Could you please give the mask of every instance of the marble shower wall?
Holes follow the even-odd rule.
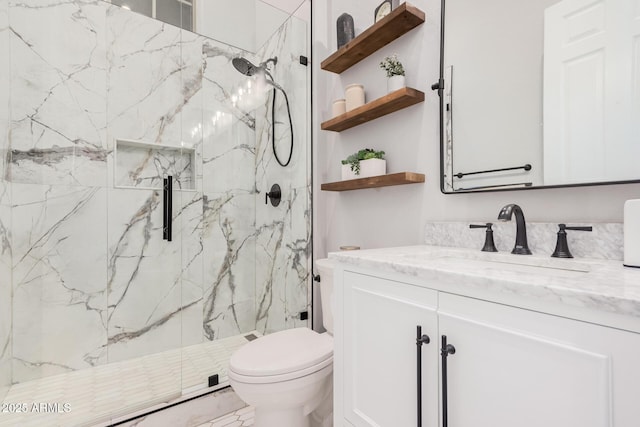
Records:
[[[257,328],[270,332],[307,323],[297,320],[298,312],[309,308],[310,188],[308,133],[308,69],[297,62],[306,51],[306,24],[292,17],[256,56],[98,0],[0,0],[0,50],[9,42],[11,50],[10,70],[0,84],[3,100],[10,99],[10,106],[0,106],[0,127],[8,122],[11,139],[0,139],[2,149],[0,199],[0,304],[13,299],[13,312],[0,308],[0,383],[15,383],[243,333]],[[273,76],[289,93],[296,139],[291,165],[284,169],[274,163],[269,142],[270,99],[256,79],[249,79],[234,70],[230,59],[242,55],[256,64],[270,55],[280,58]],[[162,241],[162,194],[159,177],[182,171],[190,185],[174,185],[173,242]],[[288,156],[288,121],[282,95],[278,94],[276,132],[281,156]],[[264,193],[274,181],[283,186],[283,203],[276,209],[264,207]],[[115,152],[118,139],[146,143],[136,152],[135,143]],[[7,31],[7,6],[11,27]]]
[[[294,146],[290,165],[283,169],[277,162],[273,153],[271,139],[271,92],[266,103],[256,110],[256,214],[256,273],[257,327],[263,334],[297,326],[307,326],[308,322],[299,320],[299,313],[306,310],[310,311],[311,272],[310,162],[308,97],[309,67],[300,64],[300,55],[307,56],[307,23],[295,17],[291,17],[258,52],[261,61],[277,56],[278,62],[271,70],[275,80],[287,93],[293,122]],[[286,162],[289,155],[291,137],[285,99],[281,91],[277,91],[275,122],[276,150],[281,161]],[[282,203],[277,207],[264,204],[264,194],[276,182],[282,189]]]
[[[14,222],[10,233],[12,247],[4,244],[0,266],[12,266],[14,302],[13,349],[0,354],[13,355],[13,383],[139,356],[255,329],[253,188],[255,156],[255,120],[252,113],[233,107],[230,90],[246,79],[231,68],[230,59],[244,52],[97,0],[32,0],[10,2],[11,30],[11,138],[4,175],[18,194],[10,203]],[[157,178],[175,166],[141,152],[123,150],[115,161],[116,140],[135,140],[159,147],[188,148],[193,154],[189,190],[174,190],[173,242],[162,241],[162,200]],[[2,183],[0,221],[6,225],[8,186]],[[3,317],[1,325],[11,325]]]
[[[11,332],[12,316],[11,261],[10,230],[11,223],[10,208],[11,200],[10,183],[6,181],[4,172],[6,155],[8,144],[9,108],[8,102],[10,89],[9,80],[10,65],[8,61],[1,61],[0,66],[0,401],[2,401],[11,383],[11,370],[12,336]],[[0,0],[0,58],[9,58],[8,0]]]
[[[255,203],[254,196],[255,134],[255,115],[250,100],[260,96],[246,86],[250,79],[237,72],[230,62],[232,58],[239,56],[255,61],[254,57],[246,52],[231,48],[207,39],[202,46],[205,62],[201,95],[203,100],[203,155],[202,178],[203,209],[202,232],[202,257],[204,261],[203,298],[201,307],[203,316],[202,329],[205,341],[235,335],[255,329]],[[243,99],[238,99],[241,88]]]
[[[11,224],[10,207],[10,183],[0,179],[0,402],[3,399],[12,381],[12,368],[11,364],[12,350],[12,300],[11,277],[11,263],[10,228]]]
[[[52,0],[31,0],[23,1],[9,0],[9,12],[11,31],[11,159],[6,171],[12,182],[51,185],[105,186],[108,148],[106,137],[106,82],[105,7],[101,2],[94,0],[82,0],[67,2]]]
[[[200,245],[199,234],[182,237],[183,222],[199,209],[197,204],[185,203],[195,193],[177,190],[181,186],[174,182],[173,217],[173,242],[162,239],[163,216],[162,175],[176,172],[172,162],[159,162],[157,157],[165,157],[162,147],[180,148],[182,144],[182,110],[198,89],[198,82],[185,84],[194,77],[185,74],[194,71],[186,67],[182,52],[182,30],[115,6],[106,7],[107,106],[108,180],[107,246],[108,250],[106,293],[107,301],[107,336],[108,362],[118,361],[179,347],[182,342],[182,310],[196,304],[200,295],[182,298],[183,249]],[[159,149],[147,149],[140,146],[118,151],[116,163],[112,153],[117,140],[134,140]],[[118,186],[124,174],[132,180],[122,187]],[[187,147],[196,151],[201,148],[191,141]]]
[[[106,140],[106,68],[105,7],[100,1],[59,2],[54,0],[9,1],[10,47],[10,137],[4,175],[12,186],[11,228],[13,307],[13,383],[99,364],[106,361],[106,323],[107,167],[108,148]]]
[[[19,382],[105,363],[107,359],[106,297],[107,189],[98,187],[27,184],[13,182],[12,218],[13,282],[13,382]]]

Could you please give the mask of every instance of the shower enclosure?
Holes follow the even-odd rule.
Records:
[[[308,54],[308,21],[288,15],[279,24],[250,50],[233,47],[233,34],[225,41],[212,39],[101,0],[0,0],[0,402],[13,405],[10,413],[0,413],[0,425],[93,425],[166,401],[209,391],[209,378],[215,375],[221,384],[226,383],[226,363],[231,352],[246,341],[245,336],[307,325],[299,314],[310,310],[310,185],[309,70],[299,59]],[[287,93],[292,116],[291,129],[283,96],[276,99],[272,123],[272,88],[258,77],[239,74],[231,62],[240,56],[256,64],[277,56],[278,62],[269,71]],[[283,199],[278,207],[264,204],[265,194],[275,182],[281,186]],[[20,413],[18,404],[54,403],[56,411]],[[288,156],[291,130],[295,136],[291,163],[283,169],[274,159],[272,139],[279,157]],[[240,32],[258,31],[255,20],[246,19]],[[174,190],[165,192],[164,180],[170,179]]]

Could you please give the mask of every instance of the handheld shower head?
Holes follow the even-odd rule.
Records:
[[[283,91],[284,89],[279,85],[275,81],[273,77],[269,71],[268,72],[267,65],[270,63],[277,64],[277,57],[270,58],[256,66],[244,57],[236,57],[232,59],[233,66],[242,74],[249,77],[253,76],[257,74],[261,73],[270,78],[269,79],[265,79],[267,83],[276,88]]]
[[[257,72],[262,71],[271,77],[267,67],[269,63],[277,64],[277,57],[270,58],[256,66],[244,57],[236,57],[232,59],[233,66],[242,74],[248,76],[254,76]]]
[[[272,118],[271,122],[272,128],[271,137],[274,156],[279,165],[284,167],[290,164],[293,152],[293,123],[291,117],[291,112],[288,97],[284,89],[276,83],[268,68],[269,63],[277,65],[277,57],[268,58],[267,60],[262,62],[257,66],[245,58],[241,57],[236,57],[232,59],[233,66],[242,74],[249,77],[258,74],[259,77],[264,78],[264,82],[270,84],[273,88],[272,109],[271,107]],[[291,135],[291,146],[288,159],[285,163],[280,160],[276,151],[275,134],[275,106],[276,88],[283,93],[286,105]]]
[[[242,74],[246,76],[251,76],[255,75],[257,71],[258,71],[263,67],[259,66],[256,66],[249,61],[245,58],[241,57],[237,57],[232,59],[232,63],[236,70]]]

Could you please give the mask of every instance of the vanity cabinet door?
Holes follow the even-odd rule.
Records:
[[[485,426],[499,427],[534,427],[547,426],[570,427],[637,427],[640,419],[639,401],[640,391],[640,335],[614,329],[492,303],[441,293],[440,297],[439,316],[439,331],[455,349],[455,353],[447,357],[447,406],[449,427]]]
[[[438,426],[438,380],[437,317],[436,313],[437,293],[431,290],[402,283],[345,271],[343,291],[344,305],[343,320],[343,355],[335,355],[342,358],[344,364],[343,392],[344,418],[354,426],[405,427],[417,426],[417,349],[416,340],[417,326],[422,326],[422,334],[430,335],[431,343],[422,345],[422,425],[426,427]]]

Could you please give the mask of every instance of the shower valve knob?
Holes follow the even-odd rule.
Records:
[[[277,184],[273,184],[270,190],[270,191],[265,194],[265,204],[268,204],[269,199],[271,200],[271,204],[275,207],[279,205],[281,200],[282,195],[280,186]]]

